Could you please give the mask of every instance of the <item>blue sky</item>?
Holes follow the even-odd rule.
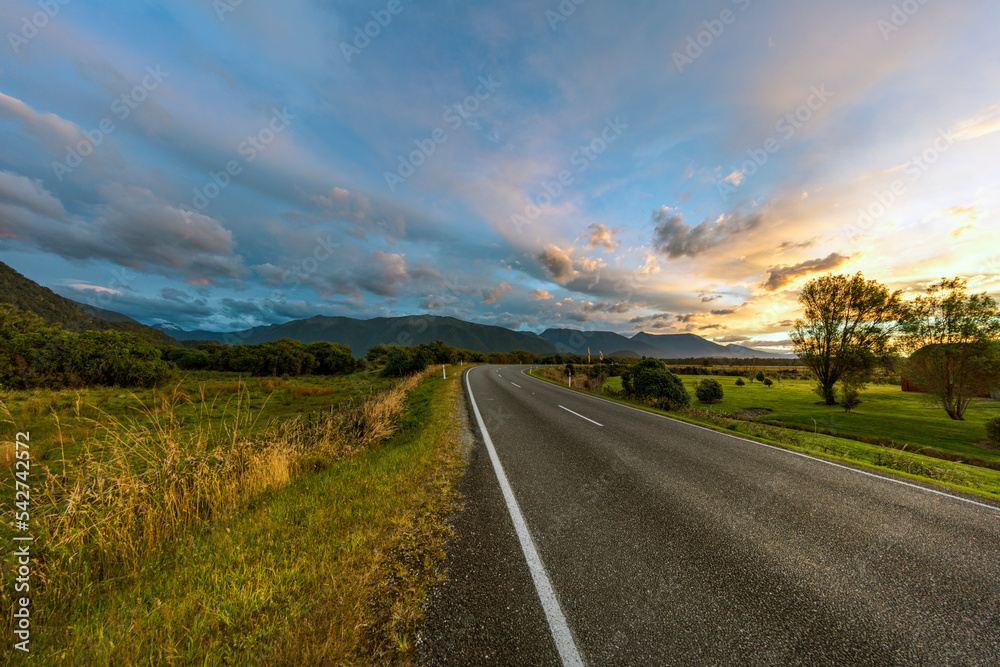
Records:
[[[976,289],[1000,293],[1000,179],[1000,41],[1000,5],[992,1],[618,2],[339,2],[236,0],[105,2],[8,0],[0,11],[0,260],[63,295],[153,322],[223,331],[319,314],[367,317],[428,313],[540,332],[547,326],[669,333],[692,332],[721,341],[780,346],[796,311],[796,292],[806,280],[824,272],[859,272],[913,293],[942,276],[967,275]]]

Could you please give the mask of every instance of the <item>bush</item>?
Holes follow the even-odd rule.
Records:
[[[859,397],[859,392],[855,389],[845,389],[842,393],[840,404],[845,410],[845,412],[849,412],[862,403]]]
[[[665,403],[670,410],[690,405],[690,396],[679,378],[668,370],[666,366],[660,359],[648,358],[643,360],[622,374],[623,389],[627,397],[643,399],[656,399]]]
[[[703,403],[713,403],[722,400],[724,396],[724,392],[721,383],[713,379],[704,379],[696,386],[696,395],[699,401]]]
[[[986,422],[985,426],[987,433],[987,437],[993,442],[1000,443],[1000,417],[994,417]]]
[[[401,377],[424,370],[427,365],[426,360],[420,355],[415,355],[408,349],[404,347],[398,347],[391,352],[385,366],[382,371],[383,377]]]
[[[770,387],[773,385],[773,381],[769,378],[765,378],[763,382],[766,387]]]
[[[737,387],[744,387],[746,383],[745,382],[742,378],[738,378],[735,383]]]
[[[765,378],[763,371],[758,371],[755,377],[756,381],[764,382]]]

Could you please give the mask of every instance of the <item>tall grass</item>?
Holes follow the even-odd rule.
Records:
[[[104,413],[93,422],[100,432],[79,456],[54,472],[45,465],[33,466],[32,527],[36,547],[31,590],[40,599],[34,623],[53,624],[93,602],[100,590],[141,569],[169,543],[182,535],[196,533],[221,517],[234,516],[264,490],[283,486],[301,472],[325,467],[391,437],[401,418],[407,395],[426,375],[404,378],[394,386],[304,422],[302,418],[259,426],[266,404],[255,411],[248,408],[249,394],[245,386],[237,393],[235,416],[219,427],[206,418],[181,429],[173,411],[192,400],[185,392],[160,393],[134,417],[120,420]],[[2,596],[4,609],[12,609],[12,582],[4,581]],[[7,612],[3,624],[10,635],[11,612]],[[74,412],[86,409],[77,399]],[[210,406],[202,405],[203,415],[211,412]]]

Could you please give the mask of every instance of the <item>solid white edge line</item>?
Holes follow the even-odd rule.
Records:
[[[466,372],[466,386],[471,404],[511,518],[517,534],[538,595],[547,619],[551,633],[562,662],[565,667],[583,666],[583,662],[574,641],[555,593],[513,493],[475,400],[471,387],[470,376],[473,368]]]
[[[741,441],[804,458],[852,472],[957,500],[995,511],[1000,511],[1000,507],[972,500],[901,480],[877,474],[796,451],[741,437],[656,413],[646,411],[617,402],[579,392],[574,392],[581,396],[594,399],[602,402],[680,424],[707,431]],[[562,389],[560,385],[553,385],[522,371],[524,375],[539,382]]]
[[[557,405],[562,409],[580,418],[588,421],[595,424],[600,427],[604,425],[580,414],[561,405]]]

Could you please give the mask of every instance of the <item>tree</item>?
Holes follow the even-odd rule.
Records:
[[[737,387],[743,388],[742,387],[746,384],[744,380],[742,378],[738,378],[735,383]]]
[[[769,388],[773,385],[773,381],[769,378],[765,378],[763,381],[764,385]]]
[[[996,301],[985,293],[968,295],[966,281],[960,278],[944,279],[928,288],[927,295],[918,297],[907,309],[900,322],[902,346],[911,354],[903,366],[908,377],[925,391],[937,397],[951,420],[964,420],[965,411],[974,397],[1000,385],[1000,310]]]
[[[765,375],[763,371],[758,371],[755,377],[756,380],[760,382],[764,382],[766,376]]]
[[[705,403],[713,403],[722,400],[724,396],[724,391],[720,382],[714,379],[704,379],[696,387],[696,395],[699,401]]]
[[[688,406],[690,402],[690,396],[679,378],[668,370],[664,362],[655,358],[646,358],[633,366],[622,375],[623,390],[627,396],[643,399],[655,399],[663,401],[671,409]]]
[[[889,363],[893,353],[892,339],[894,324],[900,312],[900,291],[893,292],[876,281],[866,279],[859,273],[853,276],[829,275],[810,280],[802,289],[798,299],[804,310],[802,318],[796,320],[794,330],[790,335],[796,354],[803,363],[811,369],[818,382],[817,391],[828,405],[836,404],[835,384],[846,374],[850,374],[855,385],[862,382],[880,365]]]

